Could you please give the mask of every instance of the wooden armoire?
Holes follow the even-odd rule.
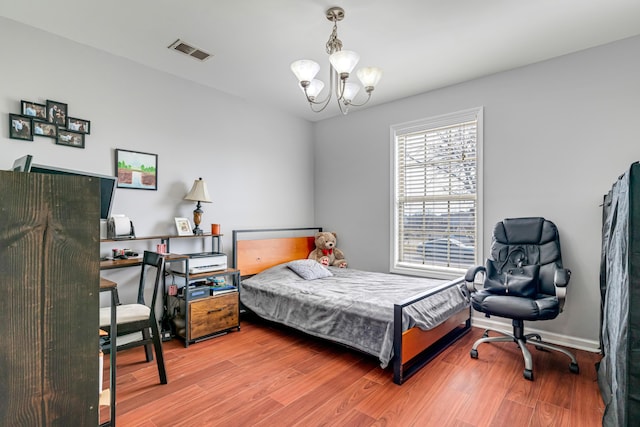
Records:
[[[99,227],[100,205],[99,184],[96,179],[70,176],[0,171],[0,426],[96,426],[98,422],[99,358],[98,318],[99,308]]]

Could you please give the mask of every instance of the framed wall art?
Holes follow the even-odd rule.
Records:
[[[45,121],[47,120],[46,105],[32,102],[23,100],[21,102],[21,115],[32,117],[33,119]]]
[[[115,149],[115,173],[118,178],[117,188],[124,188],[148,190],[157,190],[158,156],[155,154],[125,150],[121,149]]]
[[[9,113],[9,137],[13,139],[17,139],[24,140],[33,141],[33,121],[32,117],[25,116]]]
[[[42,122],[34,120],[33,125],[33,132],[34,136],[40,136],[52,138],[57,139],[58,135],[58,128],[55,124],[47,122]]]
[[[68,117],[66,126],[68,130],[85,134],[90,134],[90,121],[82,119],[72,117]]]
[[[66,127],[67,109],[68,108],[66,103],[56,102],[58,101],[46,100],[47,117],[47,121],[55,124],[63,128]]]
[[[73,132],[63,129],[58,129],[58,135],[57,139],[56,144],[60,145],[64,145],[79,148],[85,148],[85,143],[84,134]]]

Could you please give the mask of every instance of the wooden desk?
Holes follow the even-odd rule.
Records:
[[[110,399],[110,421],[100,424],[100,427],[107,426],[115,427],[116,423],[116,403],[115,399],[116,395],[116,352],[114,348],[111,348],[109,353],[110,367],[110,383],[109,387]],[[117,284],[116,282],[100,277],[100,292],[111,292],[110,342],[115,342],[115,338],[117,334],[116,309],[116,306],[118,302],[117,293]]]
[[[189,235],[185,236],[167,235],[137,237],[129,239],[101,239],[100,243],[120,243],[147,240],[157,240],[161,243],[166,244],[166,251],[171,252],[170,244],[172,240],[207,238],[211,238],[211,252],[221,252],[221,244],[220,240],[223,234],[215,234],[205,233],[200,235]],[[134,259],[128,259],[130,260],[101,261],[101,270],[139,265],[142,263],[140,262],[136,263]]]
[[[138,266],[142,265],[142,257],[131,257],[133,258],[124,259],[110,260],[100,261],[100,270],[107,270],[127,267]]]
[[[108,270],[128,267],[139,266],[142,264],[142,257],[133,257],[126,259],[108,260],[100,261],[100,270]],[[183,260],[189,258],[188,255],[168,253],[169,254],[162,254],[167,262]]]

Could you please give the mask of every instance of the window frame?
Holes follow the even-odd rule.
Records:
[[[465,274],[466,269],[462,268],[443,267],[434,265],[413,264],[406,262],[399,262],[400,246],[399,237],[400,220],[398,216],[399,209],[398,202],[398,137],[409,134],[467,122],[476,119],[476,181],[475,252],[475,258],[474,265],[479,264],[479,260],[483,259],[483,170],[483,106],[460,111],[394,125],[390,126],[391,175],[390,179],[391,185],[390,194],[391,198],[390,205],[391,210],[390,217],[390,241],[392,246],[390,253],[390,269],[392,273],[406,274],[445,279],[453,279]]]

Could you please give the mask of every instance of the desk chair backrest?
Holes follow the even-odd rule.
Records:
[[[505,219],[495,225],[493,233],[491,248],[491,258],[502,263],[514,248],[522,248],[526,255],[522,265],[540,265],[539,278],[539,290],[541,294],[555,295],[554,280],[554,275],[556,268],[562,268],[562,264],[559,235],[558,231],[554,223],[543,218],[538,217],[522,218]]]
[[[162,277],[164,264],[164,257],[157,253],[153,252],[145,251],[143,255],[142,263],[142,267],[137,298],[137,303],[149,306],[153,314],[160,286],[160,281]],[[147,273],[155,269],[155,277],[152,284],[153,288],[152,298],[149,305],[145,303],[145,290],[148,285],[152,283],[147,279]]]

